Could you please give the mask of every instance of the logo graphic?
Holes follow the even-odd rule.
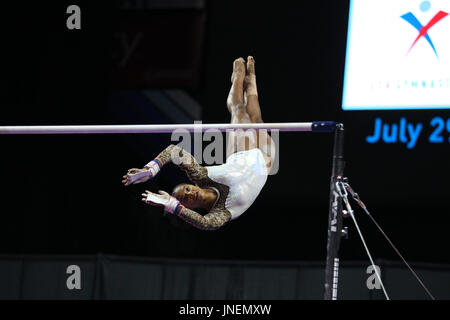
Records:
[[[419,34],[414,41],[409,49],[407,55],[409,53],[421,37],[425,38],[433,50],[438,59],[438,54],[432,41],[428,34],[429,29],[449,14],[443,11],[439,11],[439,12],[435,14],[433,18],[424,26],[421,23],[415,16],[413,13],[409,12],[401,16],[401,17],[409,23],[415,28],[416,28]],[[424,12],[428,11],[431,7],[430,1],[423,1],[420,6],[420,11]]]

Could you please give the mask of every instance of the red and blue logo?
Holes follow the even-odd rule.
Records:
[[[416,17],[413,13],[409,12],[400,17],[405,20],[415,28],[419,33],[409,49],[408,52],[409,53],[421,37],[424,37],[429,44],[433,50],[438,59],[438,55],[436,49],[428,33],[431,28],[448,15],[449,14],[443,11],[438,11],[433,17],[426,25],[422,25],[422,24]],[[420,10],[423,12],[427,12],[431,7],[431,1],[423,1],[420,5]]]

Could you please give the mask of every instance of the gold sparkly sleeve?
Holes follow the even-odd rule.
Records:
[[[178,213],[179,217],[188,223],[199,229],[206,230],[214,230],[218,229],[224,225],[231,220],[231,214],[228,210],[224,209],[213,209],[207,214],[203,216],[196,212],[185,207],[183,207],[179,214]]]
[[[206,168],[197,163],[196,159],[188,152],[180,147],[172,144],[159,154],[157,158],[163,165],[168,164],[166,163],[171,162],[178,166],[184,171],[185,171],[190,180],[196,183],[200,182],[208,177]]]

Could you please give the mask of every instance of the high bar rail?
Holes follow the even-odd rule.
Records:
[[[334,132],[336,128],[337,123],[332,121],[317,121],[313,122],[272,123],[245,123],[233,124],[227,123],[205,124],[166,124],[144,125],[77,125],[33,126],[0,126],[0,134],[18,135],[29,134],[118,134],[141,133],[171,133],[175,130],[186,130],[190,132],[198,132],[215,129],[224,132],[231,130],[241,129],[245,130],[250,129],[256,129],[277,130],[287,132]]]

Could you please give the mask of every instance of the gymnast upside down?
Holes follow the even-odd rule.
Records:
[[[266,131],[231,131],[227,146],[227,159],[225,164],[205,167],[200,165],[191,154],[178,146],[171,145],[162,152],[142,169],[133,168],[128,170],[122,181],[125,186],[145,182],[156,176],[164,165],[173,160],[172,156],[176,154],[181,160],[178,165],[187,175],[194,184],[182,184],[175,187],[171,196],[167,192],[161,191],[157,194],[146,190],[142,195],[142,201],[154,206],[163,206],[166,211],[175,215],[197,228],[207,230],[214,230],[223,226],[228,222],[237,218],[249,208],[255,200],[265,184],[275,156],[275,146],[273,141]],[[232,85],[227,100],[227,106],[231,116],[231,123],[263,123],[258,97],[255,70],[255,61],[253,57],[249,56],[246,63],[243,58],[236,59],[233,64],[233,70],[231,78]],[[208,214],[202,215],[194,210],[205,209]]]

